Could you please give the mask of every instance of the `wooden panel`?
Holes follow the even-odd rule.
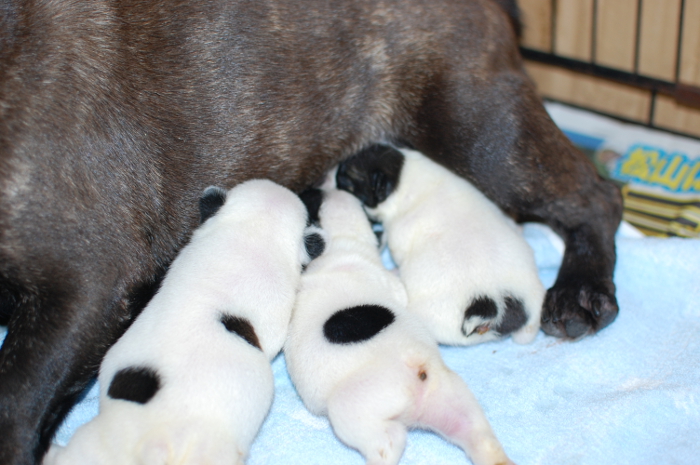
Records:
[[[630,72],[634,72],[636,40],[636,29],[638,0],[598,0],[595,60],[597,64]]]
[[[643,0],[641,16],[640,51],[638,73],[648,76],[669,81],[675,81],[676,75],[677,50],[681,0]]]
[[[654,124],[659,127],[673,130],[689,134],[700,137],[700,110],[695,108],[679,105],[673,98],[661,95],[656,97],[654,120]]]
[[[592,28],[593,22],[593,0],[557,0],[555,40],[554,47],[556,54],[585,61],[591,61]]]
[[[524,28],[522,41],[523,46],[547,52],[551,52],[552,16],[552,0],[520,0],[518,3],[522,13]]]
[[[685,0],[684,21],[683,27],[681,57],[680,80],[685,83],[700,87],[700,0]]]
[[[544,96],[640,122],[647,123],[651,101],[651,97],[648,91],[577,73],[563,69],[526,60],[526,69],[537,85],[539,93]]]

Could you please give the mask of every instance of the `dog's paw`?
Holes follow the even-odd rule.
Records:
[[[616,317],[619,311],[618,305],[615,297],[615,285],[611,282],[586,283],[570,281],[566,283],[558,283],[548,290],[546,295],[541,318],[542,328],[545,333],[553,336],[574,339],[597,332],[610,324]]]

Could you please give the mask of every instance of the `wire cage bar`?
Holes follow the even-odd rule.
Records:
[[[519,0],[524,26],[521,49],[528,70],[545,98],[567,103],[620,119],[700,139],[700,0]]]

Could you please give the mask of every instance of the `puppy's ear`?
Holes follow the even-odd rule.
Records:
[[[356,196],[368,207],[373,208],[388,198],[398,185],[404,161],[404,155],[394,147],[377,144],[362,150],[352,157],[339,164],[336,176],[336,182],[339,189],[345,190]]]
[[[227,191],[219,187],[211,186],[205,189],[202,196],[199,201],[200,217],[200,225],[208,219],[214,215],[226,201]]]
[[[308,215],[307,218],[307,225],[313,225],[320,226],[319,210],[323,202],[323,192],[317,188],[309,188],[302,192],[299,196],[306,207]]]
[[[324,252],[326,244],[323,236],[317,228],[312,227],[307,229],[304,238],[304,244],[306,252],[308,256],[309,261],[313,260],[319,256]]]

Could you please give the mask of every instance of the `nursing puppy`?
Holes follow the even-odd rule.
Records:
[[[359,201],[345,191],[325,191],[319,217],[326,241],[325,251],[310,264],[303,275],[284,351],[290,376],[306,406],[314,414],[327,415],[338,438],[361,453],[369,465],[389,465],[398,463],[405,447],[407,426],[432,429],[463,449],[475,465],[510,464],[476,399],[461,378],[444,365],[436,343],[417,316],[406,311],[406,295],[400,280],[382,265],[376,238]]]
[[[336,177],[337,186],[354,194],[367,206],[370,216],[383,224],[385,238],[408,294],[408,309],[422,318],[440,343],[470,345],[511,335],[517,343],[530,343],[539,331],[541,310],[545,292],[539,279],[533,253],[515,224],[471,184],[415,151],[375,144],[339,165]]]
[[[344,158],[371,144],[384,140],[413,147],[465,178],[513,217],[546,222],[562,236],[567,246],[561,270],[544,303],[543,328],[548,334],[572,338],[601,330],[618,314],[612,275],[615,263],[614,234],[621,218],[621,197],[616,186],[599,178],[591,162],[554,126],[523,67],[517,40],[517,8],[513,0],[304,0],[249,1],[235,0],[0,0],[0,323],[9,325],[0,356],[0,465],[33,465],[40,461],[57,427],[95,374],[104,355],[148,302],[164,272],[198,224],[196,201],[209,184],[230,188],[250,178],[268,178],[299,193]]]
[[[54,445],[45,458],[44,465],[203,465],[241,465],[273,400],[273,378],[270,361],[280,350],[285,339],[305,254],[303,234],[307,219],[306,209],[297,196],[285,188],[266,180],[253,180],[239,185],[228,192],[217,188],[208,188],[200,202],[203,223],[173,262],[159,291],[130,328],[108,352],[100,369],[100,414],[78,430],[65,449]]]

